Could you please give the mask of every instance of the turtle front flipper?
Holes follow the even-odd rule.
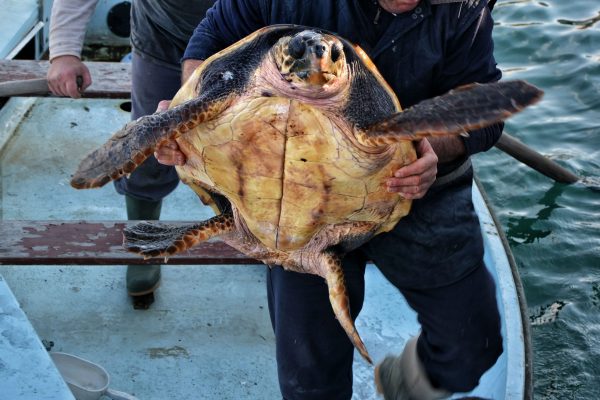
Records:
[[[534,86],[522,81],[516,80],[482,84],[471,84],[460,87],[440,96],[423,101],[405,110],[377,123],[358,134],[358,140],[363,144],[372,146],[393,143],[403,140],[416,140],[429,136],[464,135],[468,131],[482,128],[505,119],[518,112],[527,106],[536,103],[544,93]]]
[[[235,227],[233,215],[230,213],[217,216],[205,221],[198,223],[182,225],[169,225],[156,222],[141,222],[131,227],[125,228],[123,232],[124,236],[124,241],[123,246],[129,251],[142,255],[146,258],[159,257],[166,257],[185,250],[199,243],[214,237],[234,231]]]
[[[118,131],[101,147],[87,155],[81,162],[70,183],[74,188],[81,189],[100,187],[110,181],[130,173],[155,151],[156,146],[169,139],[173,139],[194,128],[203,122],[211,119],[229,105],[228,99],[217,99],[213,97],[201,96],[163,112],[158,112],[127,123],[122,129]]]
[[[351,317],[349,300],[344,280],[343,271],[339,257],[331,253],[323,253],[320,257],[320,261],[328,287],[330,302],[335,315],[351,342],[367,362],[371,364],[373,363]]]

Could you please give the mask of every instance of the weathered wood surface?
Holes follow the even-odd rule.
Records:
[[[130,98],[131,88],[131,63],[109,62],[83,62],[89,69],[91,74],[93,83],[82,94],[83,97],[94,98]],[[0,83],[5,82],[47,78],[46,77],[49,65],[49,61],[23,60],[0,60]],[[41,93],[35,95],[44,96],[51,95],[49,93]]]
[[[158,259],[145,260],[139,255],[127,252],[122,246],[122,231],[129,224],[135,224],[135,221],[40,221],[2,220],[0,224],[0,265],[115,265],[138,264],[156,264]],[[167,264],[187,264],[191,265],[208,264],[260,264],[260,262],[247,257],[241,253],[220,241],[215,240],[198,245],[187,251],[169,258]]]
[[[516,138],[505,132],[504,131],[495,146],[502,151],[508,154],[517,160],[521,162],[546,176],[560,183],[574,183],[580,180],[580,178],[554,161],[544,156],[520,141]]]

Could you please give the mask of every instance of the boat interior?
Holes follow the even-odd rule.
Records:
[[[275,360],[275,344],[266,302],[265,265],[163,265],[162,283],[149,310],[134,310],[125,290],[125,265],[106,265],[91,256],[89,265],[35,265],[35,260],[23,265],[0,264],[0,392],[8,399],[75,399],[48,351],[72,354],[102,366],[110,376],[110,387],[144,399],[280,399]],[[62,221],[110,221],[126,219],[124,200],[110,184],[96,190],[77,191],[70,187],[69,180],[81,158],[104,141],[131,118],[128,98],[85,98],[76,100],[49,96],[18,96],[0,101],[0,221],[27,220],[58,224]],[[525,354],[515,284],[499,233],[479,191],[475,190],[474,195],[486,241],[486,261],[497,281],[506,350],[493,368],[485,374],[479,387],[470,395],[494,399],[523,398]],[[366,301],[356,324],[375,362],[392,353],[399,353],[408,339],[420,332],[416,316],[396,289],[389,284],[374,265],[369,265],[366,274]],[[42,60],[47,53],[47,33],[50,2],[38,0],[8,0],[0,11],[0,59],[9,62],[28,50],[31,60]],[[213,215],[187,186],[181,185],[164,201],[161,219],[171,221],[205,220]],[[354,399],[377,399],[373,380],[373,369],[356,352],[354,374]],[[117,2],[100,1],[92,28],[106,35],[102,22]],[[22,236],[35,248],[35,233],[20,232]],[[8,242],[0,238],[0,255]],[[56,240],[76,240],[65,235]],[[4,230],[0,237],[15,234]]]

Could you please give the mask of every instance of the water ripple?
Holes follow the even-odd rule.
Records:
[[[592,27],[596,22],[600,21],[600,12],[598,12],[598,14],[594,17],[589,18],[584,20],[577,20],[559,19],[556,21],[560,24],[576,26],[578,30],[579,29],[586,29]]]

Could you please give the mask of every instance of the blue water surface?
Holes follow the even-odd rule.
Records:
[[[475,157],[476,168],[511,244],[524,284],[532,326],[534,361],[534,391],[536,399],[600,399],[600,0],[541,1],[519,0],[499,0],[493,12],[495,27],[496,59],[506,79],[525,79],[544,90],[546,95],[539,104],[510,119],[505,130],[581,177],[582,181],[573,185],[559,184],[523,165],[496,149]]]

